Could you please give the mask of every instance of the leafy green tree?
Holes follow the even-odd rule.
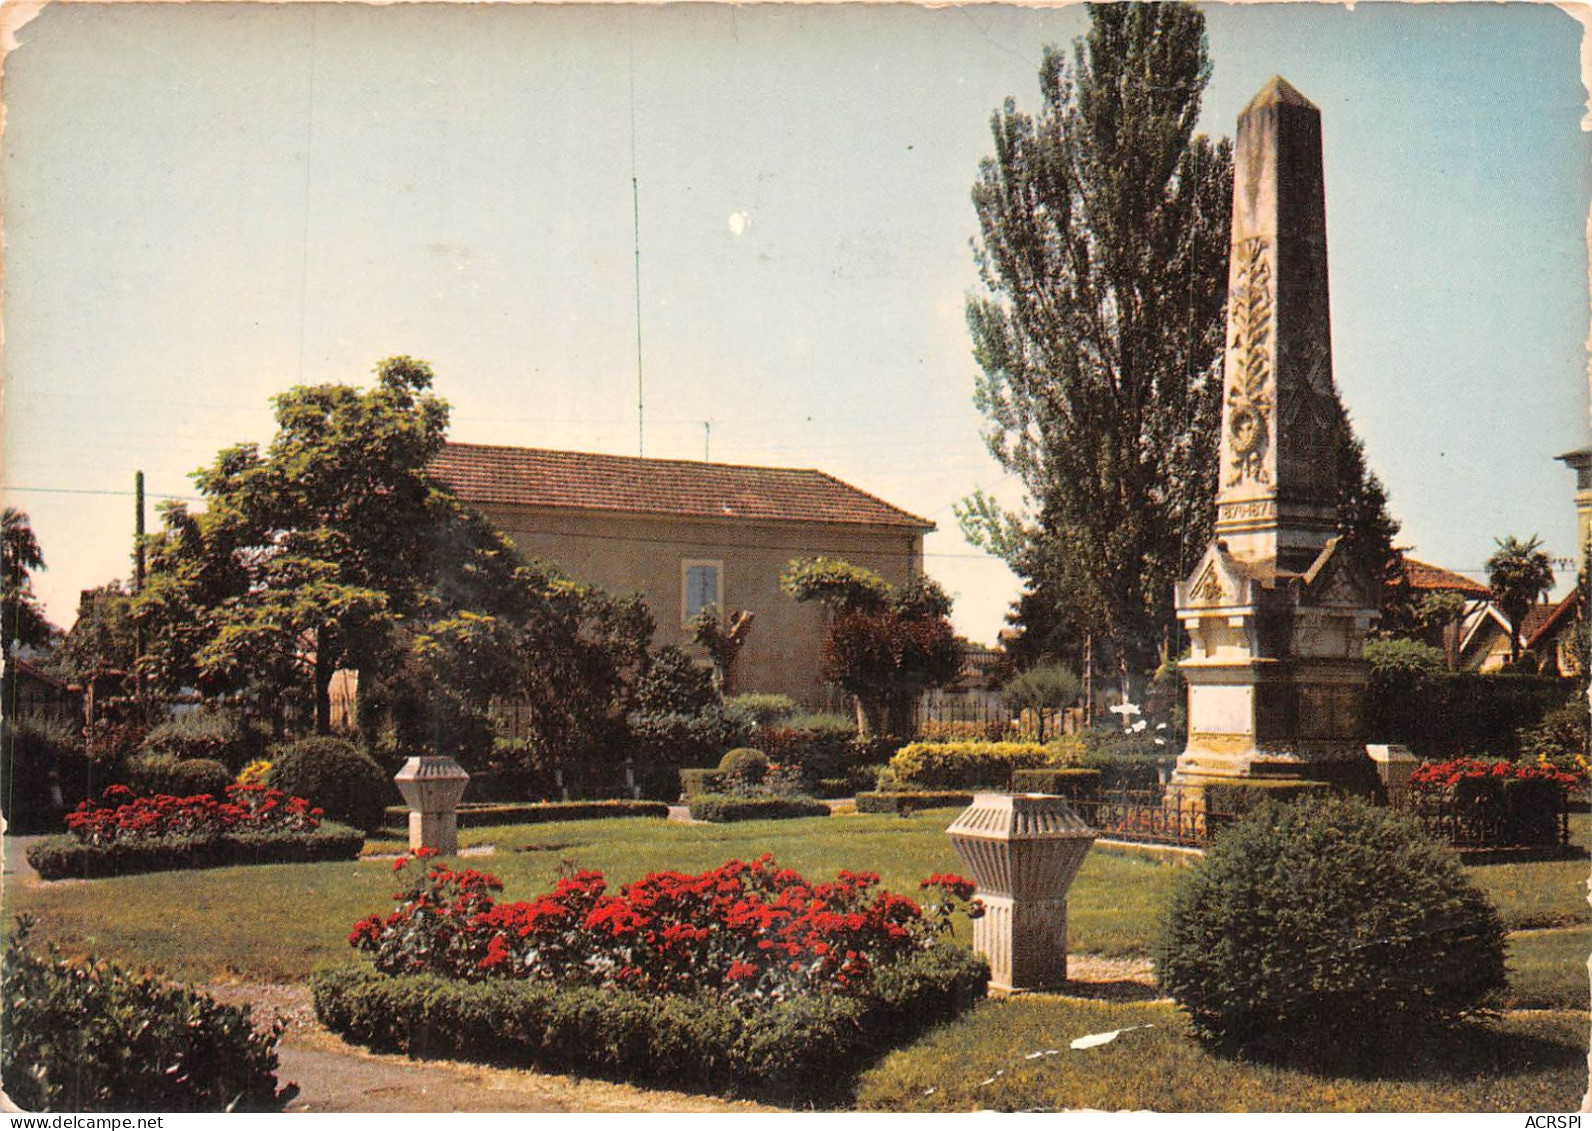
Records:
[[[457,506],[427,477],[426,466],[443,446],[447,404],[427,392],[433,376],[426,364],[399,356],[378,364],[376,387],[363,391],[347,385],[300,386],[274,398],[278,432],[265,454],[249,443],[229,448],[193,477],[208,506],[196,516],[180,505],[166,509],[166,529],[150,545],[150,577],[136,608],[152,642],[151,663],[168,684],[190,676],[204,689],[303,688],[320,732],[329,729],[329,686],[337,669],[375,670],[394,661],[392,632],[399,620],[429,611],[426,581],[438,579],[435,563],[426,559],[436,537],[459,518]]]
[[[1500,540],[1495,539],[1498,548],[1486,563],[1493,599],[1510,624],[1510,663],[1519,662],[1521,646],[1520,626],[1531,606],[1551,590],[1554,580],[1551,560],[1541,546],[1540,538],[1535,536],[1524,542],[1512,535]]]
[[[1220,405],[1219,372],[1230,202],[1230,147],[1193,135],[1208,74],[1201,14],[1184,4],[1090,5],[1091,30],[1069,59],[1048,48],[1039,73],[1043,109],[1034,118],[1009,99],[991,121],[996,154],[983,161],[972,195],[981,227],[975,253],[985,292],[970,299],[967,314],[979,368],[975,402],[990,422],[985,438],[997,461],[1022,478],[1034,514],[1028,522],[1004,514],[977,494],[958,511],[966,531],[1065,606],[1071,619],[1112,646],[1120,672],[1145,670],[1171,616],[1171,590],[1209,538]]]
[[[1033,667],[1013,677],[1002,686],[1002,697],[1008,708],[1017,712],[1033,710],[1037,727],[1037,741],[1045,742],[1045,712],[1064,709],[1077,702],[1083,691],[1082,683],[1072,669],[1060,664],[1048,663]]]
[[[134,606],[149,643],[143,664],[166,687],[193,685],[208,693],[252,698],[259,711],[308,710],[319,733],[330,729],[330,677],[344,667],[359,672],[361,728],[368,738],[390,732],[403,753],[439,748],[468,754],[491,740],[486,709],[494,696],[519,696],[543,745],[564,759],[606,761],[622,756],[625,700],[653,628],[644,607],[573,583],[546,565],[524,561],[504,535],[433,480],[428,468],[444,443],[448,406],[431,392],[432,372],[425,363],[400,356],[380,362],[372,389],[335,385],[296,388],[275,398],[278,432],[265,453],[248,443],[227,450],[195,476],[208,506],[199,514],[179,505],[165,509],[165,529],[151,540],[149,577]]]
[[[0,645],[8,671],[10,657],[18,646],[42,647],[50,642],[54,630],[32,590],[31,574],[46,568],[42,552],[27,515],[13,507],[6,507],[0,514]]]
[[[960,668],[961,652],[948,618],[952,602],[937,583],[921,575],[896,588],[871,571],[840,560],[820,557],[791,561],[782,577],[782,588],[797,601],[818,601],[830,611],[822,655],[824,678],[856,698],[860,734],[910,737],[915,727],[915,704],[923,691],[950,683]]]
[[[1193,134],[1210,69],[1199,11],[1181,3],[1090,4],[1091,27],[1071,56],[1047,49],[1040,69],[1041,111],[1031,117],[1009,99],[992,120],[995,155],[983,161],[972,193],[981,231],[974,250],[984,287],[966,310],[978,365],[975,401],[989,422],[984,436],[992,454],[1027,489],[1027,515],[1012,515],[978,491],[957,509],[965,536],[1002,557],[1023,577],[1034,600],[1018,606],[1023,625],[1038,637],[1025,651],[1058,654],[1092,636],[1099,664],[1115,667],[1123,684],[1175,653],[1173,589],[1209,543],[1214,515],[1231,201],[1231,147]],[[1371,559],[1391,547],[1384,493],[1346,430],[1339,457],[1340,522]]]
[[[132,596],[119,580],[82,592],[76,619],[66,634],[56,657],[56,667],[70,679],[83,680],[104,672],[115,671],[128,672],[133,669],[137,656],[136,633],[132,617]]]

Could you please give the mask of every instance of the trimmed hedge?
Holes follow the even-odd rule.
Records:
[[[1463,779],[1449,791],[1453,810],[1463,819],[1470,816],[1495,826],[1496,844],[1501,847],[1545,846],[1559,844],[1559,816],[1566,804],[1565,787],[1554,781],[1487,777]]]
[[[1054,765],[1059,761],[1056,749],[1035,743],[982,742],[926,743],[916,742],[903,747],[888,762],[887,773],[896,786],[924,789],[1006,789],[1013,771]]]
[[[779,819],[828,816],[831,810],[823,802],[807,797],[771,796],[743,796],[719,794],[703,794],[691,798],[689,802],[690,817],[694,820],[712,822],[729,822],[747,820]]]
[[[273,835],[258,833],[229,833],[216,838],[172,837],[107,845],[86,845],[69,836],[52,837],[29,846],[26,858],[43,879],[96,878],[143,872],[238,865],[316,862],[357,859],[364,844],[363,832],[325,821],[314,832],[289,835]]]
[[[857,793],[855,800],[858,813],[889,813],[903,815],[919,810],[951,807],[964,808],[972,803],[973,794],[968,792],[942,791],[873,791]]]
[[[1367,742],[1406,744],[1421,759],[1436,761],[1467,755],[1513,760],[1520,753],[1521,733],[1535,726],[1584,687],[1575,679],[1521,674],[1444,673],[1436,676],[1416,677],[1373,674],[1366,697]]]
[[[1096,796],[1100,789],[1101,771],[1097,769],[1069,768],[1016,770],[1012,775],[1012,791],[1018,793],[1028,792],[1059,795],[1074,799]]]
[[[669,806],[665,801],[646,801],[608,800],[604,801],[504,803],[497,804],[461,805],[457,813],[457,827],[464,828],[629,817],[668,818]],[[403,806],[392,806],[385,810],[386,826],[406,826],[410,810]]]
[[[1224,815],[1244,815],[1268,801],[1283,804],[1307,798],[1325,798],[1334,792],[1329,784],[1315,780],[1253,778],[1224,783],[1204,785],[1204,793],[1207,811]]]
[[[866,990],[854,996],[822,995],[800,997],[751,1012],[712,998],[636,994],[585,987],[560,988],[534,981],[467,982],[428,975],[390,977],[363,966],[321,969],[312,976],[313,1001],[320,1022],[352,1043],[422,1057],[450,1057],[557,1071],[574,1071],[620,1080],[716,1094],[731,1093],[795,1105],[843,1101],[857,1073],[873,1058],[970,1006],[987,992],[988,968],[983,959],[959,947],[940,946],[879,970]]]
[[[724,774],[717,769],[709,768],[690,768],[679,771],[682,787],[682,795],[687,798],[707,794],[717,793],[722,787]]]
[[[6,1009],[6,1040],[0,1047],[0,1071],[9,1097],[22,1111],[119,1112],[279,1111],[299,1092],[295,1085],[278,1091],[276,1046],[285,1025],[279,1021],[259,1031],[252,1026],[249,1008],[218,1004],[208,996],[102,960],[68,961],[52,947],[43,955],[21,945],[32,924],[23,916],[3,959],[3,993]]]

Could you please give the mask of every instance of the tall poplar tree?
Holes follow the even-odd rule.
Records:
[[[1231,145],[1193,134],[1209,72],[1201,13],[1185,4],[1091,4],[1091,27],[1070,58],[1048,49],[1039,74],[1043,107],[1032,117],[1009,99],[991,121],[996,153],[983,161],[972,194],[981,227],[974,249],[985,292],[970,298],[967,312],[977,363],[976,404],[990,421],[985,437],[991,452],[1026,488],[1032,514],[1026,518],[1003,514],[986,495],[975,494],[958,509],[964,532],[1006,558],[1030,585],[1029,612],[1058,611],[1050,626],[1024,626],[1067,635],[1065,628],[1092,634],[1123,677],[1149,668],[1172,618],[1172,588],[1209,540],[1215,484],[1231,185]]]
[[[1010,563],[1028,584],[1015,613],[1025,633],[1017,657],[1030,663],[1048,653],[1074,658],[1084,637],[1095,639],[1095,665],[1118,672],[1123,688],[1176,648],[1173,590],[1208,545],[1214,518],[1232,190],[1231,144],[1194,134],[1210,68],[1201,13],[1182,3],[1090,4],[1091,28],[1068,56],[1048,49],[1040,69],[1041,111],[1030,117],[1009,98],[991,121],[996,153],[982,162],[972,195],[981,227],[974,251],[984,290],[968,302],[967,316],[980,373],[975,392],[991,452],[1027,489],[1029,514],[1013,516],[978,491],[957,509],[965,535]],[[1386,498],[1340,405],[1339,527],[1378,582],[1385,578],[1397,525],[1387,514]]]

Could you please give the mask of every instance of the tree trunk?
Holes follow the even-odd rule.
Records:
[[[324,626],[317,629],[314,666],[315,718],[315,732],[321,736],[331,732],[330,685],[334,672],[328,655],[329,631]]]
[[[859,737],[865,738],[880,737],[888,733],[891,720],[887,703],[881,699],[870,697],[856,696]]]

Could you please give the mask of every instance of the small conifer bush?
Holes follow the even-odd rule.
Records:
[[[1350,798],[1264,805],[1221,834],[1202,862],[1179,877],[1155,957],[1159,984],[1187,1013],[1200,1040],[1223,1051],[1315,1067],[1375,1069],[1394,1051],[1477,1014],[1485,1014],[1489,996],[1505,987],[1504,931],[1487,897],[1463,874],[1455,857],[1400,815]]]

